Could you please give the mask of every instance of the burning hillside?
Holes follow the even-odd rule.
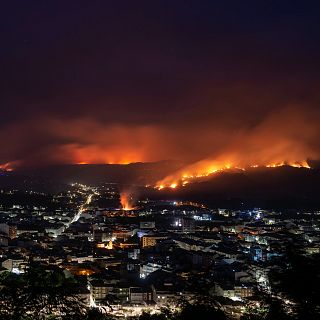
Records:
[[[227,162],[218,162],[202,161],[188,166],[180,170],[173,174],[166,177],[160,181],[156,184],[156,188],[160,190],[164,188],[170,188],[174,189],[180,186],[184,186],[190,182],[214,175],[215,173],[229,171],[245,171],[252,168],[271,168],[287,166],[301,168],[306,168],[311,169],[307,161],[303,160],[304,161],[287,161],[277,162],[265,164],[252,164],[244,166],[233,161]]]

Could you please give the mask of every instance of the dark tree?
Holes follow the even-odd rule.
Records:
[[[112,320],[113,318],[103,313],[97,309],[96,308],[94,309],[90,309],[88,310],[85,318],[82,319],[84,320]]]
[[[166,308],[162,308],[161,313],[155,314],[143,313],[139,318],[139,320],[192,320],[196,319],[207,320],[225,320],[227,319],[225,314],[219,307],[214,300],[204,297],[202,300],[198,300],[193,303],[190,303],[185,301],[181,301],[178,308],[179,311],[174,312],[170,309]]]
[[[241,317],[241,320],[275,320],[273,319],[280,320],[287,320],[294,319],[288,313],[286,309],[284,308],[283,304],[279,299],[273,298],[270,296],[263,296],[262,300],[258,306],[250,305],[247,307],[244,313]]]
[[[272,272],[270,276],[274,289],[276,295],[282,297],[283,304],[287,303],[288,307],[291,308],[297,319],[306,320],[304,319],[313,320],[320,319],[320,269],[320,255],[306,256],[301,255],[292,249],[290,248],[286,257],[283,259],[284,263],[282,272]]]
[[[196,303],[194,304],[188,304],[183,308],[181,312],[178,316],[177,319],[182,320],[192,320],[196,319],[207,320],[227,320],[226,316],[222,310],[213,305],[202,303]]]
[[[61,269],[55,269],[48,271],[41,267],[34,264],[30,264],[25,274],[19,276],[12,274],[3,277],[1,282],[2,288],[0,291],[0,319],[46,319],[49,317],[53,319],[83,319],[87,312],[85,304],[83,300],[77,292],[77,285],[73,279],[67,279],[64,275]]]

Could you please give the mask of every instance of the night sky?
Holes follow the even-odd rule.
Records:
[[[0,164],[10,163],[14,166],[24,166],[63,163],[123,163],[172,159],[189,162],[231,159],[236,164],[268,163],[278,161],[301,161],[307,159],[320,159],[320,111],[319,107],[320,41],[320,1],[274,1],[156,0],[141,1],[125,0],[54,1],[8,0],[0,3],[0,104],[1,108],[0,121]]]

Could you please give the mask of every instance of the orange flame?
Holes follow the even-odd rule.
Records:
[[[266,165],[266,167],[275,167],[288,166],[300,168],[306,168],[310,169],[311,168],[307,162],[307,161],[303,160],[305,161],[298,161],[282,162],[274,163]]]
[[[13,171],[13,167],[12,163],[8,162],[9,163],[0,164],[0,169],[2,170],[9,171]]]
[[[124,192],[120,192],[120,202],[123,210],[127,211],[134,210],[135,208],[133,205],[133,199],[131,194],[127,191],[122,191]]]
[[[306,160],[301,161],[283,161],[265,164],[250,164],[246,166],[241,166],[237,163],[228,161],[227,163],[220,162],[222,163],[217,162],[201,161],[195,164],[188,166],[181,171],[181,170],[172,175],[166,177],[157,183],[155,188],[159,190],[166,188],[170,188],[174,189],[180,185],[184,186],[190,182],[190,180],[194,180],[202,178],[207,177],[216,173],[220,172],[224,172],[230,170],[239,170],[244,171],[249,168],[264,168],[262,167],[272,168],[284,166],[289,166],[299,168],[305,168],[310,169],[310,167]]]

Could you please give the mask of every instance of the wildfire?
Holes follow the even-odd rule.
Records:
[[[183,186],[187,185],[190,181],[207,177],[220,172],[224,172],[228,171],[237,170],[245,171],[251,168],[272,168],[285,166],[289,166],[299,168],[305,168],[310,169],[310,167],[306,160],[301,161],[285,161],[277,162],[266,164],[251,164],[247,166],[243,166],[235,165],[229,162],[225,164],[220,165],[216,163],[212,164],[207,163],[207,162],[189,166],[182,172],[180,171],[175,174],[169,176],[158,182],[155,188],[159,190],[166,188],[176,189],[179,186]]]
[[[121,192],[120,193],[120,202],[123,210],[127,211],[134,210],[135,208],[133,205],[133,200],[132,196],[129,192],[125,191]]]
[[[8,162],[9,163],[0,164],[0,169],[2,170],[9,171],[13,171],[13,168],[12,163]]]
[[[311,168],[308,164],[307,161],[303,161],[299,162],[295,161],[297,162],[282,162],[270,164],[266,165],[266,167],[270,167],[274,168],[275,167],[288,166],[300,168],[306,168],[310,169]]]

